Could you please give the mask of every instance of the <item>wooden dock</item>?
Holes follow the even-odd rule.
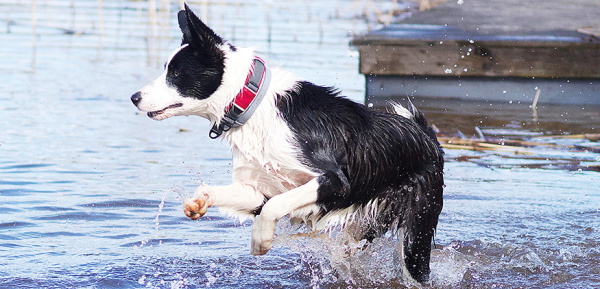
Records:
[[[368,103],[377,103],[391,98],[413,96],[443,98],[453,98],[530,104],[539,103],[589,105],[600,105],[600,0],[504,0],[450,0],[427,11],[417,13],[402,21],[354,38],[350,44],[358,48],[360,55],[360,72],[366,76],[366,95]]]

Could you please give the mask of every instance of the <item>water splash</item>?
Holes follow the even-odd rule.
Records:
[[[365,240],[356,241],[342,230],[333,230],[327,233],[321,232],[309,232],[304,226],[290,225],[288,221],[279,222],[277,235],[275,242],[289,248],[300,255],[302,261],[309,270],[312,288],[317,288],[321,286],[334,284],[348,286],[366,286],[370,287],[383,285],[388,286],[392,284],[396,287],[403,287],[416,285],[406,279],[403,275],[397,240],[391,233],[369,243]]]
[[[481,282],[491,285],[496,284],[503,275],[522,276],[524,284],[531,284],[532,280],[548,273],[551,269],[547,256],[526,245],[510,243],[501,243],[476,240],[472,241],[454,241],[447,245],[433,250],[431,261],[432,270],[431,281],[435,288],[445,288],[460,287],[465,284],[481,284]],[[516,285],[517,280],[512,280]]]
[[[421,286],[413,283],[403,275],[397,239],[391,234],[375,239],[370,244],[364,240],[354,241],[341,231],[325,233],[315,233],[302,226],[292,225],[288,219],[279,223],[275,243],[287,247],[300,256],[304,273],[310,280],[312,288],[331,287],[377,287],[412,288]],[[451,288],[462,287],[472,284],[485,284],[493,286],[505,284],[504,278],[508,276],[521,276],[521,280],[511,280],[515,284],[535,284],[536,280],[552,275],[553,281],[573,279],[573,274],[557,269],[565,264],[569,265],[572,259],[585,254],[576,250],[553,252],[540,251],[527,244],[474,240],[472,241],[453,241],[445,245],[438,245],[432,250],[431,263],[431,273],[429,285],[434,288]]]
[[[166,198],[169,192],[173,192],[173,189],[172,189],[169,191],[164,192],[160,203],[158,207],[158,212],[156,216],[153,221],[154,221],[155,227],[155,237],[158,237],[159,227],[159,218],[162,213],[164,206]]]
[[[180,186],[175,186],[168,191],[175,194],[177,194],[176,199],[180,201],[182,205],[184,205],[186,200],[192,198],[194,193],[186,191],[185,189]]]
[[[138,248],[141,248],[145,246],[153,240],[157,240],[160,239],[159,236],[159,230],[160,224],[159,219],[161,215],[164,208],[165,202],[168,194],[172,192],[174,193],[177,192],[181,192],[179,191],[184,189],[176,185],[176,187],[174,187],[170,190],[163,193],[161,201],[158,206],[158,211],[154,219],[153,218],[154,226],[154,231],[153,236],[147,239],[141,241],[141,242]],[[159,244],[163,242],[159,241]]]

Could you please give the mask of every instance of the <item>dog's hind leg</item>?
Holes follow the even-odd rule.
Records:
[[[276,225],[278,220],[287,215],[295,210],[305,206],[315,204],[317,199],[319,184],[318,178],[314,178],[305,184],[279,195],[274,196],[265,203],[260,214],[255,219],[252,229],[252,235],[251,254],[256,255],[264,255],[271,249]]]
[[[410,216],[410,221],[406,223],[403,229],[404,233],[404,259],[406,268],[412,277],[421,284],[429,280],[430,268],[430,258],[433,238],[438,221],[438,218],[442,208],[442,198],[441,189],[432,188],[424,182],[414,187],[416,192],[416,197],[412,206],[407,212]]]
[[[430,268],[430,262],[431,246],[434,230],[429,225],[419,224],[419,228],[413,228],[409,229],[414,236],[404,239],[404,259],[407,271],[410,273],[411,277],[420,283],[426,282],[429,280]]]

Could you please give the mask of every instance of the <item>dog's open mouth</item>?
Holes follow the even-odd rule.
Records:
[[[163,114],[166,110],[174,108],[177,108],[183,106],[183,104],[181,103],[175,103],[177,104],[173,104],[161,110],[154,111],[150,112],[147,113],[148,117],[153,118],[156,116]]]

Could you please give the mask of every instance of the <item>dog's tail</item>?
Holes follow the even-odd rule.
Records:
[[[437,142],[437,138],[433,129],[429,126],[424,114],[419,111],[408,97],[408,108],[406,108],[397,102],[390,102],[391,107],[394,113],[408,119],[411,119],[417,123],[428,136]]]

